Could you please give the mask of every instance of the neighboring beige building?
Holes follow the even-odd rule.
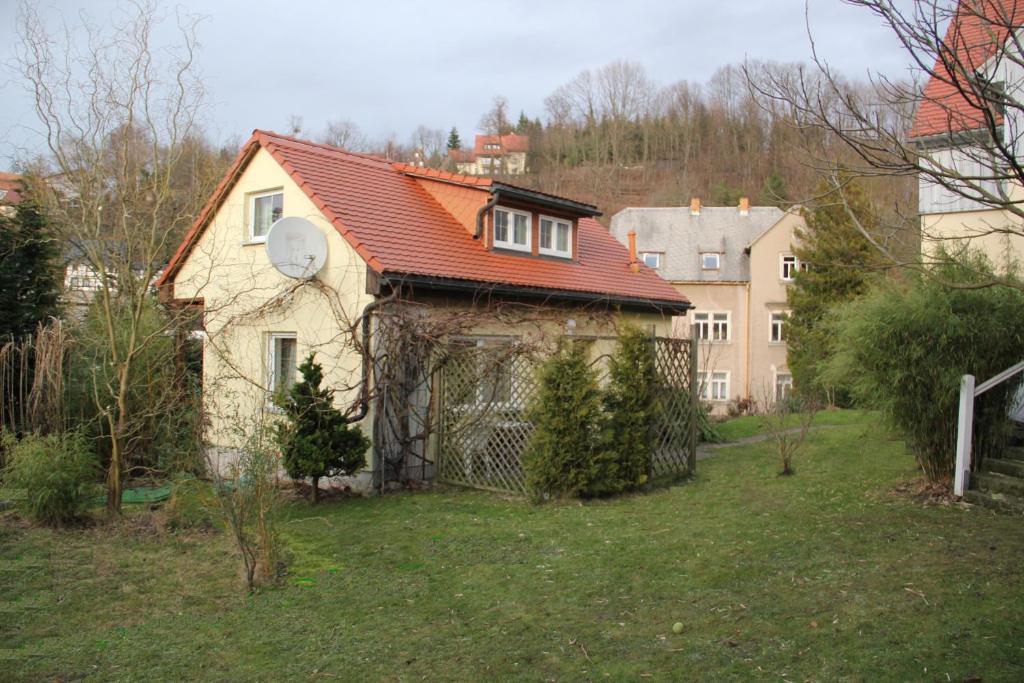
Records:
[[[1006,171],[1008,153],[1016,158],[1024,144],[1024,114],[1018,106],[1024,89],[1024,64],[1017,53],[1020,44],[1008,37],[1010,26],[1019,27],[1024,23],[1024,5],[1006,0],[982,3],[961,3],[949,24],[943,44],[955,52],[944,56],[956,76],[950,76],[950,67],[940,59],[934,66],[934,74],[926,85],[909,136],[944,181],[919,174],[919,205],[922,251],[926,261],[941,247],[952,252],[964,247],[983,252],[997,269],[1004,271],[1013,265],[1024,265],[1024,219],[1010,211],[994,208],[1024,202],[1024,189],[1004,179],[1015,177]],[[984,82],[1006,94],[1007,105],[995,106],[990,100],[969,94]],[[997,144],[1008,151],[992,153]]]
[[[224,178],[158,281],[165,298],[181,306],[193,306],[202,313],[205,336],[203,379],[204,405],[209,421],[207,441],[226,457],[241,445],[240,426],[272,409],[268,397],[295,382],[297,363],[314,350],[324,369],[325,384],[335,389],[335,401],[374,441],[373,470],[379,470],[378,418],[366,400],[372,389],[366,363],[373,364],[384,313],[396,296],[427,316],[468,317],[472,326],[460,330],[460,343],[500,349],[548,334],[609,335],[626,319],[664,336],[671,333],[672,315],[686,312],[690,303],[649,268],[632,269],[628,252],[595,220],[596,207],[495,181],[410,166],[257,130]],[[306,218],[326,239],[326,263],[310,278],[290,279],[269,261],[265,245],[271,226],[282,218]],[[422,418],[437,409],[428,387],[418,385],[408,399],[415,418]]]
[[[636,232],[637,249],[642,259],[688,296],[694,307],[687,315],[675,318],[674,335],[688,338],[694,325],[700,338],[702,395],[717,415],[727,411],[729,402],[749,398],[759,401],[787,396],[792,387],[792,377],[788,368],[785,332],[787,315],[786,289],[800,265],[791,250],[795,229],[803,223],[796,209],[786,212],[774,207],[751,207],[745,198],[738,207],[705,207],[695,198],[689,207],[638,207],[625,209],[612,217],[611,232],[622,243],[628,242],[630,232]]]
[[[482,176],[493,175],[521,175],[527,171],[527,154],[529,150],[529,137],[525,135],[508,134],[510,135],[476,135],[473,150],[449,150],[449,161],[454,164],[456,172],[461,174]]]

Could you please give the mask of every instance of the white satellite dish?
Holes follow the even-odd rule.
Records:
[[[310,221],[301,217],[284,217],[275,222],[268,232],[265,245],[267,256],[273,266],[285,276],[297,279],[310,279],[315,277],[325,264],[327,256],[327,240],[321,231]]]

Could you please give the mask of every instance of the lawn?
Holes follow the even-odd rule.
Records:
[[[183,680],[667,680],[748,679],[785,680],[1024,680],[1024,520],[977,509],[931,506],[891,493],[893,486],[916,475],[912,460],[900,443],[887,437],[872,414],[857,413],[811,435],[793,477],[780,477],[767,443],[724,448],[700,464],[695,480],[620,500],[536,507],[489,493],[438,491],[288,508],[283,528],[294,561],[285,585],[253,596],[244,596],[223,534],[174,534],[151,527],[149,515],[135,514],[117,528],[57,532],[27,528],[7,518],[0,527],[0,589],[9,601],[0,634],[8,658],[0,662],[0,679]]]

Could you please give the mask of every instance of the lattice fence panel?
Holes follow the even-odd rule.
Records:
[[[454,348],[442,369],[442,414],[440,446],[439,478],[447,482],[477,488],[525,494],[525,483],[521,465],[521,455],[533,433],[533,426],[523,416],[536,387],[533,359],[509,346],[485,347]]]
[[[656,337],[654,345],[657,392],[659,406],[654,431],[653,477],[659,477],[692,472],[695,464],[697,432],[694,428],[695,413],[691,383],[692,344],[689,340]]]

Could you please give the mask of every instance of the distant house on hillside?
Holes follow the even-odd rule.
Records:
[[[621,243],[628,243],[629,233],[635,232],[638,252],[643,262],[687,295],[694,307],[687,315],[675,318],[674,335],[689,338],[692,324],[697,326],[701,343],[702,398],[712,404],[715,413],[725,413],[729,401],[744,398],[786,398],[792,387],[792,376],[787,365],[786,322],[788,315],[786,289],[801,265],[791,251],[795,228],[803,224],[796,210],[785,212],[775,207],[751,207],[744,197],[738,207],[704,207],[696,197],[689,207],[635,207],[622,210],[611,219],[611,232]]]
[[[1024,23],[1024,3],[1001,0],[982,2],[961,2],[942,42],[952,50],[936,63],[933,77],[927,82],[909,137],[943,175],[957,175],[964,179],[939,183],[923,174],[919,176],[919,205],[923,252],[926,256],[942,247],[966,246],[983,251],[997,268],[1005,268],[1013,262],[1024,260],[1024,224],[1018,212],[1001,208],[1021,201],[1022,188],[1012,181],[1013,173],[1005,170],[1008,157],[1016,158],[1019,154],[1024,126],[1020,104],[1024,99],[1024,66],[1017,48],[1018,30]],[[997,95],[978,96],[973,90],[990,88]],[[1002,146],[1008,153],[992,152]],[[998,105],[1005,96],[1006,106]]]
[[[529,137],[524,135],[476,135],[473,150],[449,150],[449,161],[454,164],[457,173],[469,175],[519,175],[526,172],[527,154],[529,150]]]
[[[14,206],[20,202],[22,189],[21,176],[17,174],[4,172],[0,172],[0,214],[5,215],[12,215],[14,212]]]

